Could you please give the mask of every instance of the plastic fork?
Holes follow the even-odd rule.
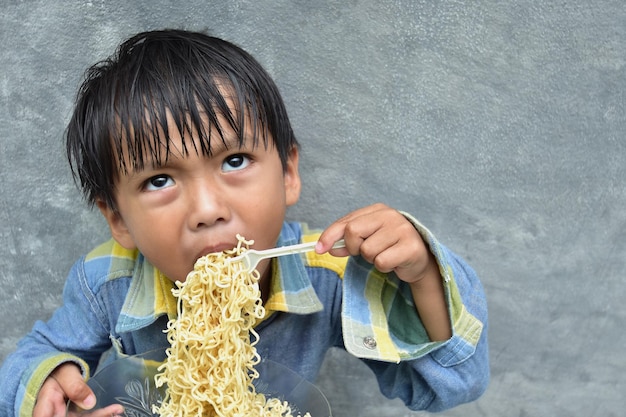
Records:
[[[227,259],[231,263],[241,261],[244,270],[250,271],[254,270],[260,261],[264,259],[307,252],[314,250],[317,241],[313,242],[310,242],[280,247],[264,250],[258,250],[250,249],[235,257]],[[334,243],[331,249],[344,248],[346,243],[342,239]]]

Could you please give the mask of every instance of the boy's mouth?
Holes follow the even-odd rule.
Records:
[[[196,260],[211,253],[217,253],[222,252],[226,250],[230,250],[237,246],[233,243],[222,243],[220,244],[207,246],[202,249],[196,256]]]

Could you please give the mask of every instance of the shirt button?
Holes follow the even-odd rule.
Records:
[[[363,343],[366,348],[371,349],[375,349],[377,345],[377,343],[374,337],[368,336],[363,338]]]

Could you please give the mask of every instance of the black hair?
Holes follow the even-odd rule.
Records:
[[[145,163],[160,164],[166,161],[170,153],[171,142],[168,131],[167,116],[170,113],[182,138],[183,155],[192,152],[204,155],[210,155],[213,127],[224,144],[224,129],[230,128],[237,134],[240,147],[244,141],[244,124],[249,123],[256,147],[261,140],[265,147],[275,145],[284,168],[291,149],[298,144],[291,127],[285,106],[275,83],[264,69],[251,55],[232,43],[203,33],[180,30],[162,30],[139,33],[121,44],[114,55],[90,67],[78,92],[74,111],[65,133],[67,155],[74,178],[80,186],[87,201],[92,205],[100,199],[115,210],[114,185],[119,174],[128,172],[127,161],[133,170],[142,170]],[[218,120],[220,116],[227,122],[228,126],[221,126]],[[193,140],[187,136],[191,131],[198,137]]]

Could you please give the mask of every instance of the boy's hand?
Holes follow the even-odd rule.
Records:
[[[381,272],[386,273],[393,271],[399,279],[410,284],[414,300],[419,314],[431,340],[444,340],[452,336],[442,280],[436,260],[411,222],[398,211],[383,204],[375,204],[357,210],[336,221],[323,232],[316,248],[317,253],[327,252],[337,240],[344,238],[346,247],[329,251],[336,256],[359,255],[372,264]]]
[[[72,363],[64,363],[55,369],[50,376],[46,379],[39,392],[36,404],[33,411],[33,417],[66,417],[67,399],[72,401],[82,408],[87,410],[93,408],[96,402],[96,398],[92,391],[83,379],[79,367]],[[93,417],[102,416],[109,416],[121,415],[124,411],[122,405],[112,405],[101,410],[95,411],[88,415]]]
[[[328,251],[335,241],[344,238],[347,248],[332,250],[332,254],[338,256],[350,255],[354,256],[359,255],[372,264],[380,271],[386,273],[394,271],[401,280],[411,283],[416,282],[423,278],[430,262],[434,262],[425,244],[416,229],[399,211],[382,204],[375,204],[357,210],[336,221],[325,230],[320,237],[317,252],[322,253]]]

